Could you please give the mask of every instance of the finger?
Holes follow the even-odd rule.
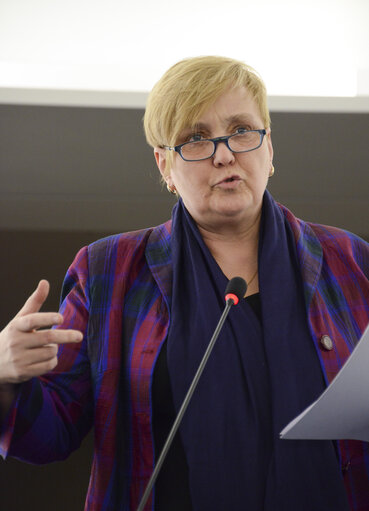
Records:
[[[44,330],[27,333],[23,333],[18,339],[18,346],[20,345],[27,350],[31,350],[50,345],[56,345],[78,343],[82,341],[83,335],[80,331],[71,329],[70,330],[60,329],[54,329],[50,330]]]
[[[28,367],[40,363],[46,362],[56,357],[58,353],[58,346],[59,345],[55,344],[42,345],[44,346],[28,350],[23,356],[22,361],[22,367]]]
[[[21,373],[14,376],[10,379],[14,380],[14,383],[20,383],[28,380],[34,377],[40,376],[53,370],[57,366],[58,360],[56,356],[46,361],[40,362],[30,365],[21,372]]]
[[[6,366],[7,371],[4,377],[4,382],[11,383],[20,383],[28,380],[32,377],[41,374],[40,371],[45,372],[53,369],[57,363],[58,346],[54,344],[55,345],[46,345],[39,348],[23,350],[22,352],[14,353],[9,359]]]
[[[19,360],[15,359],[13,361],[15,367],[18,367],[21,373],[25,373],[30,366],[51,360],[57,356],[59,346],[56,344],[47,344],[42,346],[27,350],[20,356]]]
[[[63,316],[61,314],[53,312],[49,312],[45,313],[36,312],[28,315],[16,317],[12,322],[11,328],[23,332],[30,332],[42,328],[49,327],[62,324],[63,320]]]
[[[45,280],[41,280],[38,285],[35,291],[30,296],[27,300],[24,305],[17,314],[16,317],[22,316],[39,311],[48,296],[50,287],[49,282]]]
[[[55,345],[78,343],[83,340],[83,335],[80,331],[71,329],[54,329],[52,330],[45,330],[37,332],[33,335],[36,335],[38,339],[38,346]]]

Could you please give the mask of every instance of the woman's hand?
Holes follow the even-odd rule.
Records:
[[[49,294],[49,284],[46,280],[42,280],[35,291],[28,299],[20,311],[0,333],[0,390],[5,391],[14,384],[18,384],[48,372],[55,368],[57,364],[58,344],[81,342],[83,337],[82,333],[75,330],[52,329],[38,330],[42,328],[49,327],[63,323],[63,316],[58,313],[48,312],[42,313],[38,312]]]

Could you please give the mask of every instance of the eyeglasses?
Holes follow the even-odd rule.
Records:
[[[258,149],[261,145],[266,134],[266,129],[260,129],[256,130],[246,130],[242,132],[227,136],[225,136],[209,139],[204,139],[187,142],[173,147],[167,146],[162,147],[169,150],[173,150],[179,153],[183,160],[188,161],[198,161],[210,158],[215,154],[218,144],[222,142],[225,143],[229,150],[234,153],[240,153],[252,151]]]

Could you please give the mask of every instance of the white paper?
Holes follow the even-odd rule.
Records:
[[[340,371],[321,396],[303,412],[286,426],[279,435],[282,439],[349,439],[369,441],[369,324],[361,339]]]

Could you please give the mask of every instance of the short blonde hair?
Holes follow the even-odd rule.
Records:
[[[201,116],[215,101],[226,90],[231,87],[243,86],[251,93],[258,106],[265,128],[270,128],[270,117],[267,102],[266,88],[261,78],[253,68],[240,61],[229,58],[217,56],[203,56],[183,60],[172,66],[155,85],[149,95],[144,118],[144,127],[147,143],[153,147],[174,146],[183,130],[194,126]],[[166,172],[170,168],[172,152],[167,150],[167,163]]]

